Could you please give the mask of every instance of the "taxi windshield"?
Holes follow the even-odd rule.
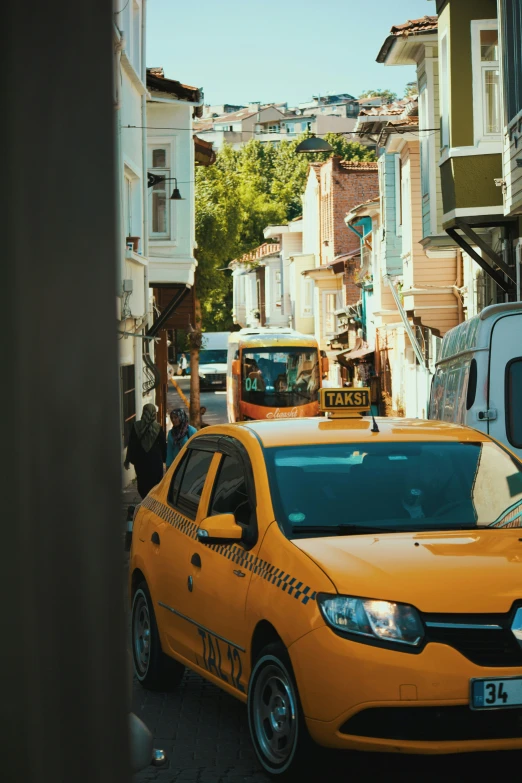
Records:
[[[505,451],[492,442],[387,442],[383,443],[305,445],[266,448],[265,453],[276,520],[289,538],[371,532],[416,531],[434,531],[458,529],[522,527],[522,465]]]
[[[319,362],[317,349],[298,347],[279,347],[275,348],[264,348],[257,350],[242,350],[242,399],[246,402],[262,406],[275,407],[290,407],[302,405],[317,401],[317,394],[319,387]]]

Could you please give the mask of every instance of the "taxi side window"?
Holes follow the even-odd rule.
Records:
[[[205,481],[213,456],[212,452],[189,449],[174,476],[169,494],[169,501],[173,506],[190,519],[195,520]]]
[[[223,455],[214,486],[210,507],[210,515],[230,513],[234,514],[237,523],[243,526],[247,526],[251,523],[252,505],[249,497],[244,467],[242,462],[237,456]]]
[[[168,501],[172,506],[176,503],[182,478],[184,473],[190,452],[186,451],[175,471],[171,483],[168,494]]]

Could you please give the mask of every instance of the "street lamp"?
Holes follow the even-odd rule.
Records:
[[[177,186],[177,178],[167,178],[163,176],[154,174],[148,173],[148,188],[152,187],[162,182],[169,181],[174,181],[175,185],[171,197],[170,195],[170,200],[185,200],[181,195],[179,190]]]
[[[332,152],[333,149],[329,143],[325,140],[312,135],[297,145],[296,149],[296,153],[305,153],[328,152]]]

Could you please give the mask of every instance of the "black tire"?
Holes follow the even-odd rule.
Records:
[[[294,780],[297,774],[306,774],[310,772],[310,763],[315,760],[317,748],[308,732],[290,659],[284,645],[280,643],[272,643],[263,648],[255,662],[249,682],[248,695],[248,719],[251,740],[258,759],[264,770],[272,777],[281,780]],[[277,715],[276,710],[283,710]]]
[[[155,691],[171,691],[176,689],[182,679],[185,667],[181,664],[163,653],[161,645],[151,597],[146,582],[140,582],[133,597],[131,620],[131,638],[134,669],[137,679],[144,688]]]

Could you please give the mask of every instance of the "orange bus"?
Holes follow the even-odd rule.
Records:
[[[328,359],[322,356],[316,339],[311,335],[304,335],[288,328],[261,327],[257,328],[246,328],[230,334],[228,344],[227,383],[227,409],[229,422],[266,419],[282,419],[315,416],[319,413],[318,393],[322,376],[328,369]]]

